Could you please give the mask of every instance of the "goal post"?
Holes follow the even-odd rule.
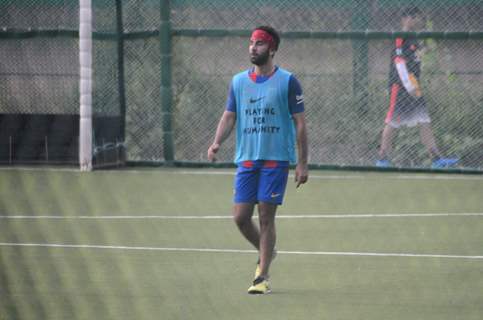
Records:
[[[79,143],[79,162],[81,171],[92,171],[92,81],[92,7],[91,0],[79,0],[79,52],[80,82],[79,87],[80,92]]]
[[[123,25],[122,20],[122,0],[115,0],[115,8],[116,35],[108,34],[104,39],[94,38],[93,20],[95,5],[91,0],[79,0],[79,137],[79,165],[81,171],[90,171],[96,168],[118,166],[125,164],[126,152],[124,140],[126,104],[125,97]],[[104,76],[115,70],[115,76],[109,79],[116,82],[118,86],[113,86],[114,90],[109,88],[111,82]],[[117,43],[117,51],[112,50],[107,43],[113,40]],[[109,95],[117,95],[117,103],[109,99]],[[101,6],[101,10],[114,9],[110,7],[106,8]],[[97,84],[94,94],[94,80]],[[92,100],[95,95],[96,101]],[[93,69],[97,70],[95,75]]]
[[[79,54],[80,80],[79,85],[80,95],[79,152],[79,162],[81,171],[92,171],[92,5],[91,0],[79,0]]]

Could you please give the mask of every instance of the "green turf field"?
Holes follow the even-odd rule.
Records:
[[[312,171],[309,183],[295,190],[292,182],[288,188],[284,206],[280,208],[277,223],[279,254],[272,265],[271,278],[273,293],[265,296],[248,296],[246,291],[252,279],[257,255],[241,236],[230,218],[233,170],[197,169],[159,169],[81,172],[73,170],[2,168],[0,172],[0,319],[266,319],[352,319],[483,319],[483,175]]]

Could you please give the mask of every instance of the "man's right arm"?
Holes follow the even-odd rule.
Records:
[[[207,155],[208,156],[208,160],[212,162],[216,161],[216,155],[221,145],[229,136],[232,130],[235,125],[236,117],[236,113],[231,111],[225,110],[218,124],[213,144],[209,147]]]

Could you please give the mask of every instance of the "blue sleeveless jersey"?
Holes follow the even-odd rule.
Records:
[[[274,74],[266,81],[257,84],[250,78],[248,70],[235,75],[232,81],[232,88],[236,103],[236,148],[235,163],[251,160],[271,160],[296,162],[295,147],[295,128],[288,104],[288,90],[291,73],[279,67]]]

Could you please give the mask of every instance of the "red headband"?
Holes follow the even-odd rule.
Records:
[[[257,30],[254,30],[251,36],[250,40],[255,41],[263,41],[268,43],[270,48],[275,48],[275,43],[274,39],[269,33],[265,31],[260,29],[255,29]]]

